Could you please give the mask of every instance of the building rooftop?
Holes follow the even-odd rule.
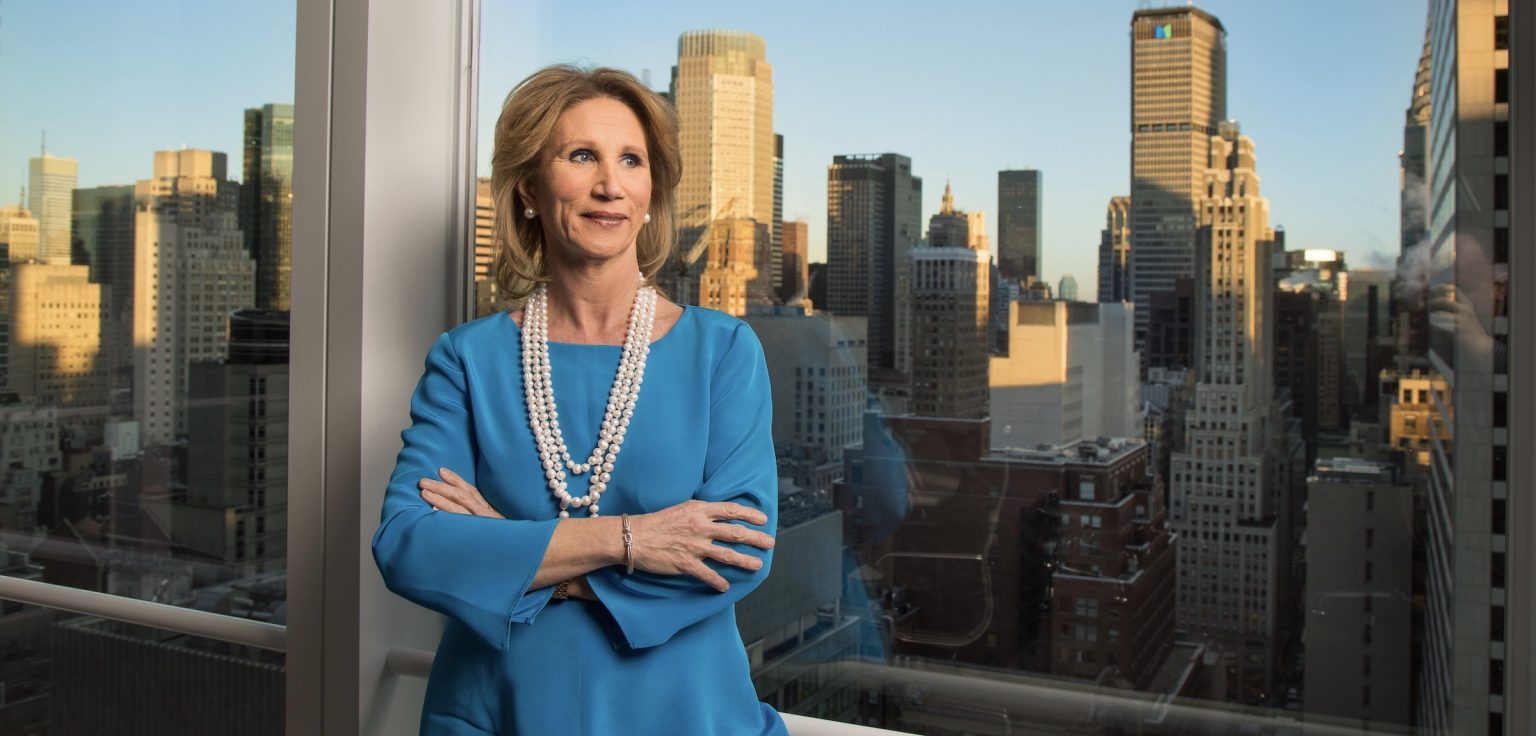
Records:
[[[1134,453],[1146,445],[1145,440],[1138,438],[1122,438],[1101,437],[1091,440],[1084,440],[1064,445],[1041,444],[1028,448],[1007,447],[1001,448],[991,448],[988,460],[1020,461],[1038,464],[1067,465],[1081,465],[1088,464],[1109,465]]]

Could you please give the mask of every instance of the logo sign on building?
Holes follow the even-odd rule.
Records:
[[[1164,39],[1173,38],[1173,26],[1170,22],[1166,24],[1159,24],[1154,27],[1154,38],[1159,39]]]

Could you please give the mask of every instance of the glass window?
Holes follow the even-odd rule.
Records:
[[[1038,11],[962,2],[946,15],[889,19],[891,34],[849,34],[868,14],[791,2],[774,13],[699,12],[680,4],[612,11],[612,30],[585,25],[580,7],[539,2],[540,45],[503,48],[497,31],[523,21],[505,0],[485,0],[478,141],[482,192],[472,244],[477,315],[494,311],[494,221],[487,180],[498,104],[518,80],[547,64],[569,61],[628,69],[668,99],[680,116],[684,169],[676,215],[679,245],[657,278],[670,299],[735,315],[758,334],[775,388],[781,507],[797,509],[781,526],[775,581],[809,593],[795,600],[749,595],[736,609],[744,639],[765,642],[752,665],[760,696],[783,711],[906,731],[975,732],[963,714],[1000,707],[940,686],[932,672],[1051,688],[1114,677],[1126,687],[1191,701],[1412,725],[1410,686],[1371,675],[1427,658],[1407,631],[1371,622],[1411,614],[1433,571],[1413,562],[1414,515],[1432,478],[1454,479],[1457,457],[1490,462],[1487,425],[1496,409],[1455,413],[1456,389],[1435,373],[1464,324],[1430,303],[1491,304],[1494,285],[1456,282],[1475,272],[1426,254],[1425,287],[1399,279],[1396,262],[1462,213],[1425,217],[1453,172],[1488,171],[1476,188],[1507,208],[1508,190],[1481,164],[1431,159],[1430,151],[1508,157],[1507,126],[1496,124],[1494,147],[1457,148],[1456,121],[1433,108],[1435,81],[1465,73],[1470,62],[1424,57],[1424,4],[1335,10],[1339,25],[1376,29],[1349,46],[1256,31],[1304,23],[1323,4]],[[1346,51],[1377,88],[1404,91],[1298,147],[1293,132],[1339,116],[1331,100],[1360,98],[1324,61]],[[1178,672],[1219,661],[1207,693],[1169,692]],[[783,673],[810,663],[857,675],[803,687]],[[1055,67],[1066,47],[1092,50],[1071,75],[1017,73]],[[1342,251],[1308,250],[1306,243],[1340,232],[1370,234]],[[1347,640],[1349,668],[1300,653]],[[1507,102],[1507,75],[1488,60],[1476,77]],[[1368,150],[1402,150],[1401,170],[1385,178]],[[966,40],[941,62],[919,52],[937,37]],[[1508,234],[1488,219],[1489,255],[1507,262]],[[842,407],[832,428],[797,413],[822,404]],[[1103,713],[1083,712],[1039,728],[1074,729]],[[1022,693],[1009,719],[1049,711]],[[807,394],[826,366],[859,366]],[[1110,658],[1123,628],[1126,643],[1154,655]],[[1127,181],[1126,190],[1084,191],[1081,180]],[[1116,624],[1097,649],[1099,610]],[[834,513],[846,520],[835,533],[815,520]],[[1055,239],[1104,244],[1096,250],[1050,244]],[[1361,196],[1369,207],[1329,206]],[[1041,43],[1019,45],[1020,27]],[[1505,462],[1492,449],[1494,481]]]
[[[277,624],[286,622],[288,392],[295,3],[208,6],[159,0],[129,5],[108,2],[7,4],[4,17],[6,57],[38,60],[9,78],[0,128],[0,372],[0,532],[4,539],[3,575]],[[283,728],[284,656],[58,612],[10,605],[0,619],[6,666],[0,674],[0,730],[7,733],[246,732]]]

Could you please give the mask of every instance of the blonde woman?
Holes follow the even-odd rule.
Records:
[[[461,325],[440,336],[428,355],[372,546],[377,563],[391,591],[448,616],[422,711],[422,734],[784,734],[778,714],[757,700],[732,607],[768,574],[776,520],[777,478],[771,434],[772,404],[762,347],[746,323],[717,311],[674,304],[659,295],[653,282],[674,244],[672,204],[680,173],[676,118],[669,105],[626,72],[554,66],[530,76],[509,94],[496,127],[492,182],[497,214],[497,283],[518,307]]]

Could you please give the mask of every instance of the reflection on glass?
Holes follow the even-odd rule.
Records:
[[[278,624],[285,624],[289,277],[292,195],[293,8],[198,10],[166,2],[131,7],[92,1],[88,10],[54,4],[5,6],[6,54],[36,58],[70,48],[70,63],[45,65],[11,80],[1,139],[0,264],[0,544],[6,575]],[[0,676],[0,733],[278,733],[283,725],[283,659],[266,652],[7,604],[0,622],[8,653]],[[158,49],[129,67],[116,64],[115,51],[130,46]],[[249,29],[236,40],[227,28]]]

